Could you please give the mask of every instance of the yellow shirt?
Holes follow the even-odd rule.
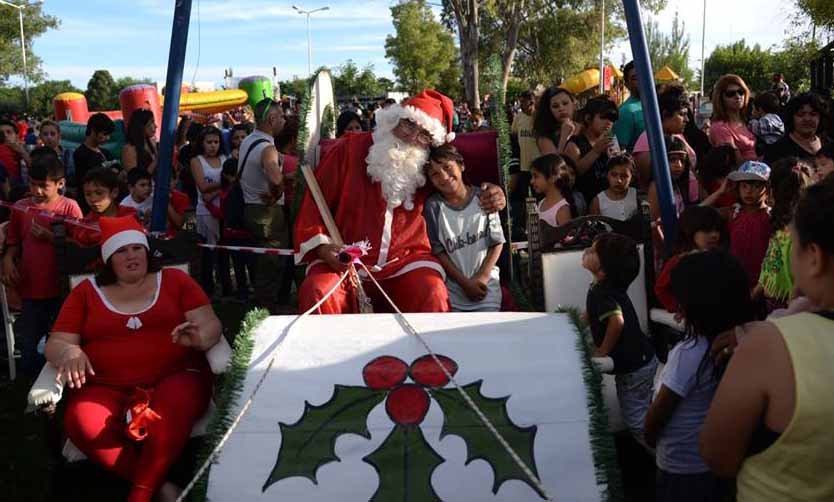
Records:
[[[802,313],[772,321],[781,333],[790,354],[796,385],[796,403],[793,417],[777,441],[764,451],[745,460],[737,479],[737,502],[834,502],[834,321],[816,314]]]
[[[533,130],[533,117],[524,113],[523,111],[519,111],[514,118],[511,128],[512,134],[516,134],[518,138],[520,153],[520,167],[521,171],[529,171],[532,161],[541,155],[538,148]]]

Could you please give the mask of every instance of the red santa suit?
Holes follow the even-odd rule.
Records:
[[[405,312],[445,312],[449,310],[448,295],[444,282],[445,274],[441,265],[432,255],[422,211],[427,194],[427,187],[420,188],[413,194],[411,202],[395,206],[387,201],[380,183],[373,180],[367,172],[367,160],[373,141],[372,133],[347,134],[329,150],[314,173],[346,245],[367,240],[371,250],[361,259],[399,308]],[[323,298],[338,280],[339,274],[318,258],[315,249],[320,245],[332,242],[314,201],[308,190],[304,196],[295,226],[296,263],[309,263],[306,277],[299,290],[299,309],[305,311]],[[430,122],[430,115],[447,117],[446,111],[424,114],[420,106],[402,106],[404,118],[410,118],[432,134],[435,145],[448,139],[448,127],[451,123],[451,112],[446,126]],[[357,312],[354,288],[347,281],[318,309],[325,314]],[[376,312],[390,311],[384,298],[361,270],[365,291],[372,302]],[[420,99],[437,102],[446,97],[432,91],[426,91],[411,100],[414,105],[426,105]]]

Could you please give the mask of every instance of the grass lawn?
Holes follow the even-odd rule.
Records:
[[[17,381],[9,382],[6,361],[4,352],[0,377],[0,453],[0,500],[15,502],[28,502],[80,500],[87,502],[109,502],[124,500],[125,484],[86,462],[69,465],[65,463],[60,455],[61,437],[60,417],[61,407],[54,417],[24,413],[26,397],[32,382],[19,375]],[[252,305],[228,302],[214,304],[215,311],[223,323],[225,336],[231,341],[238,331],[241,320]],[[176,478],[190,479],[188,471],[192,466],[184,465]],[[194,448],[197,444],[190,444],[188,448]]]

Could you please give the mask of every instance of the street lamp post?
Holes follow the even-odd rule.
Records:
[[[20,40],[22,56],[24,85],[25,91],[26,104],[27,110],[29,103],[29,94],[28,79],[27,62],[25,48],[25,42],[23,20],[23,10],[27,5],[17,5],[4,0],[0,0],[0,4],[2,4],[17,9],[19,14]]]
[[[600,81],[599,89],[600,95],[603,95],[605,91],[604,84],[604,55],[605,33],[605,0],[601,0],[601,36],[600,40],[599,77],[599,83]]]
[[[319,8],[308,11],[301,9],[293,4],[292,8],[298,12],[299,14],[306,15],[307,29],[308,60],[308,75],[312,74],[311,64],[312,56],[311,38],[310,31],[310,17],[313,13],[329,10],[329,6]]]
[[[699,101],[699,107],[704,98],[704,82],[705,74],[704,76],[705,64],[705,34],[706,14],[706,10],[707,0],[703,0],[702,34],[701,61],[701,68],[700,91],[701,97]]]

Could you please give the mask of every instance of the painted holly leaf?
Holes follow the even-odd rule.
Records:
[[[434,490],[431,481],[432,473],[444,460],[428,443],[419,427],[396,425],[390,434],[375,451],[363,458],[365,462],[371,465],[376,469],[380,481],[377,489],[371,498],[371,502],[382,501],[399,501],[408,502],[439,501],[440,499]]]
[[[335,453],[335,442],[341,434],[356,434],[370,440],[371,435],[367,428],[367,418],[371,410],[385,398],[386,392],[359,386],[335,385],[333,396],[325,404],[314,406],[305,401],[305,409],[300,419],[294,424],[279,423],[281,434],[281,444],[276,463],[262,489],[264,491],[273,484],[283,479],[298,476],[310,479],[314,484],[318,484],[316,476],[318,468],[328,463],[341,460]]]
[[[431,390],[432,396],[441,407],[444,417],[444,423],[441,431],[440,440],[449,435],[457,435],[463,439],[467,447],[467,458],[466,465],[477,459],[484,459],[493,470],[495,478],[492,490],[495,495],[504,482],[513,479],[523,481],[536,491],[542,498],[547,498],[530,481],[468,405],[458,391],[453,388]],[[482,379],[462,387],[530,469],[538,477],[534,456],[534,444],[537,427],[533,426],[522,428],[513,423],[508,414],[506,404],[509,397],[491,398],[481,395]]]

